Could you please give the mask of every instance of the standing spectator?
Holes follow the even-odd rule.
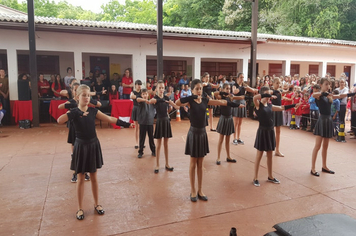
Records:
[[[133,80],[132,78],[131,71],[129,68],[125,70],[125,74],[122,79],[123,93],[123,99],[130,99],[130,95],[134,86]]]
[[[61,97],[60,92],[60,91],[65,89],[65,85],[61,78],[60,74],[57,74],[55,78],[55,80],[51,87],[53,92],[54,96],[59,97]]]
[[[100,92],[106,90],[105,86],[104,81],[105,78],[103,73],[100,73],[100,76],[97,78],[96,83],[94,87],[94,92]],[[103,99],[104,95],[102,93],[101,95],[97,95],[98,100]]]
[[[110,89],[109,90],[109,97],[110,105],[112,105],[112,100],[118,100],[120,96],[119,95],[117,88],[115,85],[111,85]]]
[[[8,113],[9,111],[9,85],[8,78],[5,74],[5,70],[4,69],[0,69],[0,103],[2,104],[4,111],[5,109]]]
[[[188,81],[186,73],[184,73],[182,78],[180,79],[178,84],[180,85],[178,86],[185,85],[189,85],[189,79]]]
[[[26,74],[21,74],[18,79],[18,97],[20,101],[26,101],[31,100],[31,99],[30,80]]]
[[[4,110],[2,105],[0,101],[0,127],[4,126],[2,124],[2,120],[6,112],[6,110]]]
[[[339,118],[340,124],[345,124],[346,104],[347,106],[347,97],[340,99],[340,107]],[[335,90],[339,91],[340,96],[342,94],[346,94],[350,91],[349,90],[346,86],[345,80],[344,79],[340,79],[339,83],[340,87]]]
[[[67,89],[70,89],[70,80],[75,77],[72,75],[72,69],[73,68],[69,67],[67,69],[67,74],[64,79],[64,82]]]
[[[110,80],[110,84],[113,85],[117,86],[115,87],[118,88],[119,86],[119,81],[120,83],[119,74],[118,73],[114,73],[112,79]]]
[[[44,79],[44,75],[41,73],[39,74],[38,89],[38,96],[41,97],[48,97],[49,95],[50,89],[50,85],[48,81]]]
[[[338,114],[340,111],[340,100],[338,99],[333,99],[333,101],[331,107],[331,114],[333,126],[333,136],[335,136],[339,133],[338,132],[339,114]],[[339,91],[338,90],[334,90],[333,93],[335,95],[339,95]]]

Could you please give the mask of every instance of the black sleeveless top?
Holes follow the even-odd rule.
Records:
[[[272,104],[267,104],[267,106],[264,106],[260,101],[260,103],[258,111],[256,108],[256,113],[258,117],[259,125],[266,128],[271,127],[273,128],[274,126],[274,124],[272,112]]]
[[[209,98],[202,97],[202,102],[199,104],[194,101],[190,102],[190,122],[192,127],[199,128],[205,128],[206,124],[206,119],[205,121],[206,115],[206,110],[208,105],[209,99]]]
[[[281,92],[278,90],[273,90],[273,94],[271,94],[277,96],[277,98],[275,99],[271,99],[272,104],[277,106],[281,106]]]
[[[236,83],[235,82],[235,86],[238,90],[239,88],[239,93],[233,95],[237,96],[241,96],[245,95],[246,91],[245,86],[241,85],[243,86],[241,86]]]
[[[133,104],[134,106],[138,106],[139,105],[137,101],[137,97],[140,97],[141,95],[141,91],[139,92],[133,91],[133,93],[136,97],[136,99],[133,99]]]
[[[89,140],[93,138],[97,137],[95,127],[95,123],[96,115],[98,111],[97,109],[92,107],[88,107],[88,110],[89,114],[87,116],[77,117],[74,118],[73,121],[77,138],[85,140]],[[76,109],[80,109],[78,108],[73,108]]]
[[[232,115],[232,111],[231,106],[220,106],[221,115],[226,116],[230,116]],[[226,97],[224,97],[222,96],[221,100],[231,101],[230,100],[230,98]]]
[[[157,118],[164,118],[168,117],[167,110],[168,112],[169,104],[166,102],[156,102],[156,104],[154,106],[156,110],[157,116]],[[165,96],[162,98],[164,101],[169,101],[169,98],[167,96]],[[161,99],[158,95],[155,95],[154,99]]]
[[[330,103],[328,98],[325,96],[320,96],[319,99],[315,99],[315,101],[316,103],[319,108],[320,114],[324,115],[328,115],[331,116],[331,103]]]
[[[203,87],[203,94],[205,94],[211,98],[212,97],[211,93],[212,95],[212,88],[210,83],[208,83],[208,85]]]

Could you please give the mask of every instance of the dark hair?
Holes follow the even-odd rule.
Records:
[[[241,72],[237,74],[237,78],[239,78],[241,74],[244,74]]]
[[[77,82],[76,82],[72,84],[71,89],[73,90],[75,86],[79,86],[80,84]]]
[[[336,95],[340,94],[339,93],[339,90],[335,90],[337,89],[333,90],[333,94]]]
[[[141,93],[147,93],[148,91],[146,88],[142,88],[141,91]]]
[[[19,75],[18,80],[22,80],[23,76],[26,76],[26,80],[30,79],[29,78],[26,73],[22,73],[21,75],[20,73],[20,77]]]
[[[210,74],[207,72],[205,72],[202,76],[203,79],[205,77]]]
[[[67,68],[67,74],[70,68],[71,71],[73,69],[70,67]]]
[[[197,84],[201,84],[203,82],[199,79],[194,79],[193,81],[192,79],[191,86],[192,91],[193,90]]]
[[[76,81],[76,78],[72,78],[71,80],[70,78],[70,84],[74,81]]]
[[[326,82],[330,83],[330,80],[327,78],[323,77],[322,79],[321,77],[320,84],[320,85],[324,84],[324,82],[328,81]]]
[[[65,87],[65,85],[60,75],[61,74],[56,74],[55,77],[55,83],[54,81],[55,85],[54,88],[56,91],[59,87],[59,85],[61,89],[64,89]],[[58,75],[60,79],[60,82],[58,83],[57,79]]]
[[[260,90],[260,94],[264,94],[265,92],[270,90],[270,88],[266,86],[263,86]]]
[[[89,73],[93,73],[94,75],[94,73],[91,69]]]
[[[113,96],[114,92],[112,89],[112,88],[113,84],[115,86],[115,94],[118,93],[118,90],[116,85],[114,84],[113,83],[109,88],[109,94],[112,94]]]
[[[224,83],[223,85],[223,89],[224,89],[229,86],[231,85],[227,83]]]
[[[142,85],[142,81],[140,80],[136,80],[135,83],[135,85]]]
[[[304,96],[308,96],[309,98],[310,94],[308,93],[304,93]]]
[[[39,76],[44,75],[43,73],[39,73]]]
[[[321,89],[320,85],[317,84],[313,86],[313,90],[314,89],[320,90]]]

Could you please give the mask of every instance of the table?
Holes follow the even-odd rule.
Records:
[[[122,99],[124,100],[112,100],[112,103],[111,116],[118,118],[121,117],[130,117],[130,121],[132,124],[131,115],[133,107],[133,101],[126,99]],[[118,129],[121,127],[114,125],[116,124],[112,124],[113,128]]]
[[[57,121],[57,119],[62,115],[64,114],[69,110],[65,109],[58,109],[58,107],[59,105],[64,103],[68,101],[66,100],[51,100],[49,110],[50,115]]]
[[[15,119],[16,124],[18,124],[18,121],[23,120],[33,120],[32,103],[32,101],[31,100],[27,101],[20,101],[16,100],[14,103],[13,110],[13,114],[12,114]]]

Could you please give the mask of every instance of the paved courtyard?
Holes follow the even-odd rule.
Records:
[[[267,182],[266,158],[262,159],[259,179],[262,186],[257,188],[252,185],[254,161],[256,151],[253,147],[258,122],[245,118],[241,138],[245,141],[245,145],[231,146],[231,157],[237,159],[237,163],[226,163],[224,144],[222,152],[222,163],[219,167],[215,164],[217,148],[218,133],[208,131],[210,152],[204,161],[204,192],[209,198],[208,202],[199,201],[193,204],[189,198],[190,188],[188,171],[189,157],[184,155],[185,139],[189,126],[189,121],[172,122],[173,137],[169,142],[170,165],[174,167],[174,172],[164,171],[163,149],[161,153],[161,166],[159,174],[154,174],[155,159],[147,149],[143,158],[138,160],[134,144],[133,129],[115,130],[104,124],[102,128],[97,124],[97,131],[104,155],[104,167],[98,171],[100,202],[106,211],[104,217],[94,214],[90,182],[86,182],[84,202],[85,219],[81,221],[76,220],[75,215],[77,205],[75,183],[71,183],[70,158],[70,145],[66,143],[68,130],[64,125],[44,124],[39,128],[22,130],[15,126],[1,128],[0,139],[0,206],[2,210],[0,217],[0,235],[173,235],[229,235],[230,227],[236,227],[239,236],[262,235],[271,231],[274,224],[320,213],[344,213],[356,219],[356,140],[349,140],[350,136],[346,136],[347,143],[341,143],[331,140],[328,153],[329,167],[337,173],[333,175],[321,173],[321,159],[320,152],[317,162],[317,169],[322,175],[318,178],[310,175],[311,154],[314,143],[314,135],[300,130],[290,130],[286,127],[282,128],[281,150],[286,157],[274,157],[274,174],[281,182],[280,186]],[[219,119],[214,118],[215,125]]]

